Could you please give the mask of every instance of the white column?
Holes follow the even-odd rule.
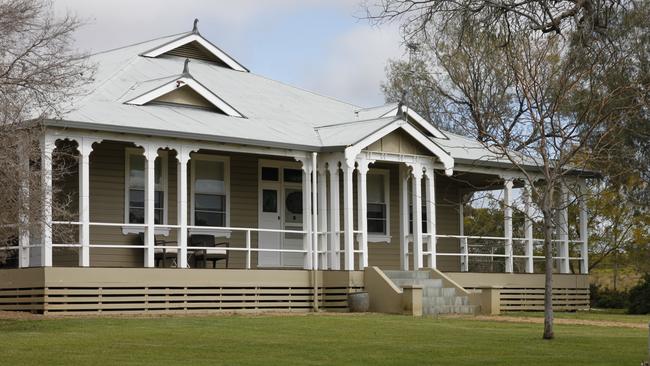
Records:
[[[28,136],[24,135],[18,146],[17,152],[18,166],[19,189],[18,194],[18,207],[19,211],[18,215],[19,229],[19,268],[25,268],[30,266],[30,237],[29,224],[30,220],[29,215],[30,177],[29,142]]]
[[[422,228],[422,187],[421,182],[423,173],[422,168],[419,164],[412,165],[412,196],[413,218],[413,270],[420,270],[423,266],[423,257],[422,253],[423,251]]]
[[[588,228],[588,220],[587,199],[586,195],[587,191],[584,181],[580,183],[580,189],[579,204],[580,214],[579,218],[581,247],[581,274],[589,274],[589,264],[588,255],[589,257],[588,246],[589,235]]]
[[[399,187],[400,191],[400,268],[403,270],[409,270],[408,248],[409,244],[408,238],[409,234],[409,208],[408,185],[408,172],[406,166],[402,165],[400,167],[400,183]]]
[[[464,202],[463,195],[461,192],[459,200],[459,206],[458,210],[459,214],[459,236],[461,236],[460,241],[460,247],[461,259],[460,257],[461,272],[467,272],[469,269],[469,257],[468,238],[464,237],[465,233],[464,228]]]
[[[302,163],[303,177],[302,181],[303,205],[302,226],[305,233],[303,237],[303,248],[306,252],[304,259],[303,269],[312,269],[312,237],[311,233],[312,221],[311,202],[312,198],[311,190],[312,186],[311,179],[311,160],[305,159]]]
[[[41,234],[41,267],[52,267],[52,201],[52,156],[55,145],[55,140],[48,135],[44,135],[41,139],[41,177],[42,211]]]
[[[322,253],[319,258],[320,268],[323,269],[328,269],[328,255],[329,251],[327,250],[328,242],[328,227],[327,223],[328,219],[327,204],[327,181],[326,183],[327,175],[324,167],[322,163],[317,172],[318,174],[317,181],[319,214],[318,218],[319,222],[318,227],[321,234],[318,241],[319,249]]]
[[[354,270],[354,240],[353,209],[353,183],[354,161],[348,161],[345,158],[342,162],[343,184],[343,209],[344,231],[344,270]]]
[[[359,264],[360,269],[368,268],[368,241],[367,218],[367,173],[369,169],[368,166],[369,162],[364,159],[359,159],[357,165],[357,180],[358,206],[357,208],[358,230],[361,231],[360,238],[360,245],[361,254]]]
[[[152,144],[144,146],[145,168],[145,226],[146,224],[145,234],[144,266],[150,268],[155,267],[155,160],[158,155],[158,148]]]
[[[179,225],[178,238],[178,244],[179,248],[177,254],[177,263],[179,268],[188,268],[188,254],[187,250],[188,228],[187,230],[188,223],[187,216],[188,212],[187,205],[187,198],[188,194],[187,185],[187,165],[190,159],[190,151],[184,147],[180,147],[177,151],[177,224]]]
[[[560,206],[558,218],[559,248],[558,256],[560,257],[559,262],[559,272],[565,274],[570,272],[569,263],[569,257],[568,214],[568,205],[569,203],[567,187],[563,184],[560,185],[559,196]]]
[[[505,246],[505,273],[513,273],[513,242],[512,238],[513,236],[512,209],[513,195],[512,191],[513,187],[513,179],[506,179],[504,183],[504,226]]]
[[[427,233],[429,234],[427,242],[428,244],[428,250],[429,256],[426,264],[428,268],[437,268],[437,249],[436,226],[436,208],[435,185],[435,172],[432,166],[426,168],[426,202],[427,224]]]
[[[79,265],[82,267],[90,267],[90,206],[89,201],[90,197],[89,184],[89,164],[90,154],[93,149],[91,144],[95,141],[90,141],[82,137],[78,142],[79,160],[79,220],[81,224],[79,228],[79,241],[81,245],[79,253]]]
[[[318,165],[317,160],[317,153],[312,151],[311,158],[311,167],[312,167],[310,176],[311,192],[311,201],[314,209],[311,212],[311,247],[313,252],[312,255],[312,268],[316,270],[319,268],[319,259],[318,214],[319,203],[318,200],[318,182],[317,175],[318,177],[317,168]],[[315,305],[317,309],[317,303],[315,302]]]
[[[339,270],[341,261],[340,256],[340,214],[339,181],[339,172],[338,161],[331,161],[328,163],[329,177],[330,199],[330,206],[329,210],[330,218],[330,229],[331,235],[329,236],[330,256],[329,262],[331,270]]]
[[[534,254],[533,229],[533,222],[532,218],[534,214],[533,210],[532,201],[532,187],[527,183],[525,188],[523,192],[523,196],[525,205],[524,226],[524,230],[526,242],[525,245],[525,250],[526,262],[525,269],[527,273],[534,273],[534,262],[533,258]]]

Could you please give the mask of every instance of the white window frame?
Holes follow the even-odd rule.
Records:
[[[390,226],[390,170],[384,169],[371,168],[366,175],[382,175],[384,179],[384,194],[386,209],[386,234],[381,234],[368,232],[368,242],[379,243],[391,243]],[[376,203],[368,201],[367,204]],[[366,195],[368,191],[366,188]],[[367,179],[366,182],[367,185]]]
[[[195,226],[195,187],[196,165],[194,162],[200,160],[222,162],[224,163],[224,179],[226,202],[226,214],[225,227],[230,227],[231,208],[230,171],[230,158],[226,156],[196,153],[192,153],[190,161],[191,168],[189,190],[190,188],[190,220],[191,226]],[[215,237],[221,237],[230,238],[231,234],[231,230],[219,230],[195,228],[191,228],[189,231],[190,235],[212,235]]]
[[[158,157],[160,158],[161,172],[161,183],[163,191],[163,221],[160,225],[168,225],[168,220],[169,203],[168,196],[169,191],[168,180],[168,151],[158,151]],[[135,155],[143,156],[143,148],[126,147],[125,150],[125,172],[124,201],[124,223],[129,224],[129,207],[130,175],[130,156]],[[137,234],[142,233],[145,231],[144,227],[123,226],[122,229],[123,234]],[[155,228],[155,234],[167,236],[169,235],[169,228]]]

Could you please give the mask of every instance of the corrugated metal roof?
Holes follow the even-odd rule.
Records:
[[[192,60],[189,69],[192,77],[247,118],[235,118],[196,108],[162,105],[133,106],[124,103],[181,76],[185,59],[173,56],[144,57],[139,54],[176,39],[184,34],[176,34],[92,55],[90,61],[98,66],[94,82],[90,87],[91,93],[75,101],[73,110],[60,121],[54,121],[49,124],[82,127],[86,124],[94,129],[104,129],[110,131],[150,131],[160,135],[212,137],[216,140],[243,141],[255,141],[263,145],[275,145],[300,146],[316,149],[320,148],[349,146],[394,121],[396,117],[381,117],[397,107],[394,103],[372,108],[363,108],[285,84],[253,73],[237,71],[200,60]],[[452,157],[480,161],[500,160],[475,140],[448,133],[449,139],[431,138],[434,142],[450,153]]]

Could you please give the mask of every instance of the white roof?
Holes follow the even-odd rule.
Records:
[[[198,33],[189,32],[160,38],[92,55],[91,60],[98,68],[89,94],[73,102],[74,109],[59,120],[48,121],[49,125],[146,134],[254,144],[262,146],[278,146],[315,151],[326,148],[350,146],[381,129],[395,120],[396,103],[372,108],[364,108],[288,85],[250,72],[242,66],[240,71],[206,61],[190,60],[189,75],[213,94],[241,114],[243,118],[234,117],[198,108],[156,104],[135,105],[127,103],[146,93],[174,82],[187,75],[183,74],[185,58],[163,54],[151,58],[152,52],[189,35],[196,37]],[[429,134],[429,138],[454,158],[481,160],[493,155],[476,141],[448,133],[444,134],[420,117],[410,121]]]

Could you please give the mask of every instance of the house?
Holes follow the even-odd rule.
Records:
[[[27,231],[28,215],[19,216],[19,244],[6,249],[17,252],[17,268],[0,270],[0,309],[57,312],[91,312],[245,310],[346,310],[348,293],[368,291],[372,311],[426,313],[541,309],[544,278],[534,265],[543,259],[529,219],[525,223],[524,237],[513,237],[512,191],[525,188],[521,174],[509,161],[492,153],[476,141],[438,129],[414,111],[394,104],[365,109],[256,75],[201,35],[196,25],[192,31],[143,42],[93,55],[91,61],[99,66],[91,92],[75,101],[73,110],[60,119],[47,120],[41,144],[42,189],[28,193],[43,195],[42,229],[38,232]],[[557,244],[557,269],[554,292],[557,309],[588,308],[587,225],[580,225],[580,238],[569,239],[567,210],[563,211]],[[503,188],[505,208],[504,237],[475,237],[464,235],[462,206],[469,192]],[[52,158],[64,148],[75,150],[77,171],[70,179],[52,182]],[[53,191],[77,196],[78,219],[71,221],[55,217],[57,198]],[[474,272],[477,260],[491,262],[493,273]],[[79,240],[65,242],[60,228],[71,229]],[[479,250],[485,242],[491,243],[489,253]],[[580,222],[587,222],[583,201]],[[585,178],[576,172],[577,182]]]

